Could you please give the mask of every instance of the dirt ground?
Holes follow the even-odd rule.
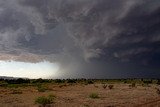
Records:
[[[12,88],[8,88],[0,87],[0,107],[37,107],[40,105],[35,104],[35,99],[40,96],[47,96],[51,94],[55,95],[56,97],[53,104],[48,105],[47,107],[160,107],[160,96],[157,92],[156,88],[159,86],[155,84],[148,86],[137,85],[136,87],[129,87],[129,84],[115,83],[117,84],[112,84],[114,85],[113,89],[109,89],[108,86],[105,90],[102,85],[103,84],[91,84],[87,85],[81,84],[64,85],[48,84],[48,88],[49,89],[44,92],[38,92],[36,87],[31,86],[29,87],[20,87],[15,89],[18,90],[23,93],[13,93],[13,89]],[[92,93],[97,93],[99,97],[94,99],[88,96]]]

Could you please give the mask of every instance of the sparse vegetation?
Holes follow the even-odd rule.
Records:
[[[38,92],[44,92],[48,89],[47,88],[41,85],[38,85],[37,88]]]
[[[8,83],[4,81],[0,81],[0,87],[5,87],[9,84]]]
[[[65,83],[65,82],[64,78],[63,80],[61,79],[57,79],[53,81],[56,83]]]
[[[159,96],[160,94],[160,89],[158,88],[154,88],[156,89],[156,92]]]
[[[104,84],[101,86],[105,89],[108,87],[106,86],[108,85]]]
[[[60,88],[65,87],[68,85],[66,84],[60,84],[59,86]]]
[[[38,104],[43,105],[41,106],[46,107],[47,104],[52,104],[54,102],[55,96],[56,95],[49,95],[48,97],[42,96],[39,97],[35,99],[35,103]]]
[[[77,80],[75,79],[67,79],[67,83],[76,83]]]
[[[137,86],[135,85],[137,84],[133,83],[132,84],[128,86],[131,88],[133,88]]]
[[[97,87],[99,86],[94,84],[94,87],[97,88],[99,88]]]
[[[22,91],[17,89],[13,89],[13,91],[12,89],[10,94],[22,94]]]
[[[143,80],[143,83],[148,85],[151,84],[152,84],[152,80]]]
[[[87,104],[84,104],[82,107],[84,106],[85,107],[91,107]]]
[[[8,84],[7,87],[10,88],[17,88],[21,85],[15,84]]]
[[[109,89],[113,89],[114,85],[109,85],[108,87]]]
[[[112,99],[115,99],[115,101],[119,101],[116,99],[122,99],[125,103],[126,97],[129,99],[131,104],[133,102],[130,100],[132,97],[132,92],[137,96],[137,100],[136,98],[134,99],[142,104],[141,99],[146,97],[151,96],[151,98],[159,98],[156,96],[160,96],[160,86],[159,88],[160,80],[153,79],[155,80],[147,79],[112,79],[59,79],[55,80],[49,79],[34,79],[28,80],[31,82],[25,82],[27,81],[22,79],[8,80],[0,79],[0,106],[2,105],[1,104],[5,106],[6,103],[15,105],[20,106],[17,104],[28,104],[32,106],[36,106],[32,103],[35,101],[35,103],[39,106],[48,107],[53,106],[54,102],[56,101],[56,102],[55,106],[60,104],[60,107],[66,106],[64,105],[67,104],[67,106],[72,106],[73,103],[79,105],[88,107],[89,106],[91,107],[99,104],[101,100],[107,101],[102,104],[102,106],[109,106],[110,102],[113,102]],[[55,95],[51,95],[45,96],[49,93],[53,93],[54,91],[58,97],[55,101]],[[144,96],[144,92],[148,92],[148,94]],[[77,104],[77,98],[80,99]],[[93,99],[93,102],[88,102]],[[117,92],[119,92],[122,94],[117,94]],[[122,106],[127,106],[124,104],[122,104]],[[89,86],[85,86],[86,83]],[[91,93],[90,92],[91,90],[94,90]],[[85,93],[89,93],[86,96]],[[141,87],[143,86],[148,86],[146,87]],[[136,88],[131,88],[133,87],[138,87]],[[138,98],[140,96],[140,100]],[[25,100],[29,98],[29,100]]]
[[[29,79],[25,79],[20,78],[16,79],[12,79],[8,80],[9,79],[5,80],[8,84],[19,84],[30,83],[30,80]]]
[[[145,87],[150,87],[150,85],[148,84],[143,83],[142,86]]]
[[[160,84],[160,80],[158,78],[157,83],[159,86]]]
[[[48,96],[48,98],[53,100],[57,97],[55,95],[51,94]]]
[[[99,98],[99,97],[98,93],[91,93],[89,96],[90,98],[95,99]]]
[[[90,80],[87,80],[87,84],[94,84],[94,82]]]

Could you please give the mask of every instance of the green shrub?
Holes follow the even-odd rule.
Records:
[[[39,89],[38,87],[38,92],[45,92],[47,90],[45,88],[41,87]]]
[[[55,95],[50,94],[48,97],[48,98],[52,103],[53,101],[56,97]]]
[[[18,88],[20,86],[17,84],[8,84],[7,87],[10,88]]]
[[[48,89],[46,87],[39,85],[37,87],[38,92],[44,92]]]
[[[48,104],[52,104],[54,99],[55,99],[55,95],[49,95],[48,97],[42,96],[41,96],[37,98],[36,97],[35,103],[38,104],[42,105],[44,107]]]
[[[99,97],[98,93],[91,93],[89,96],[89,97],[94,99],[99,98]]]
[[[0,81],[0,87],[5,87],[9,84],[8,83],[4,81]]]

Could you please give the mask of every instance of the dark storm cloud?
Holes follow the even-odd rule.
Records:
[[[0,58],[3,60],[16,60],[34,62],[46,60],[59,63],[61,66],[61,70],[65,76],[68,72],[74,76],[81,77],[86,74],[86,77],[95,77],[94,73],[98,77],[136,77],[134,76],[145,77],[151,74],[151,77],[160,76],[159,68],[160,58],[160,34],[159,30],[160,26],[160,1],[158,0],[150,1],[152,0],[79,0],[6,0],[2,0],[0,3]]]

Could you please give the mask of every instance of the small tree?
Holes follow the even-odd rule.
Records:
[[[109,89],[113,89],[114,85],[109,85],[108,87]]]

